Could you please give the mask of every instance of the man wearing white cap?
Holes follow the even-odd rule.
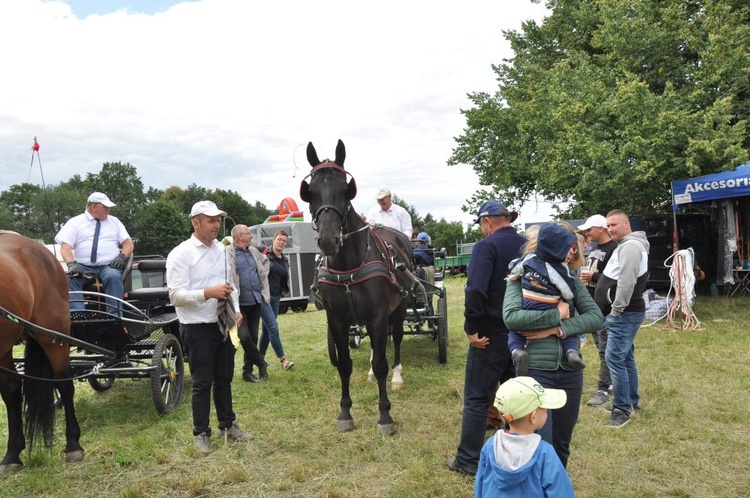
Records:
[[[193,382],[192,393],[193,434],[195,448],[207,455],[211,450],[210,410],[212,391],[220,432],[235,441],[249,441],[253,437],[242,430],[235,420],[233,408],[231,384],[234,371],[234,359],[236,350],[231,340],[222,331],[219,324],[219,303],[226,301],[231,302],[240,325],[242,321],[239,306],[239,293],[234,284],[235,269],[231,266],[225,246],[217,240],[222,216],[227,215],[211,201],[199,201],[192,206],[190,220],[194,230],[193,235],[170,252],[167,259],[166,269],[170,300],[175,307],[180,324],[180,333],[188,347],[190,369]]]
[[[393,203],[390,189],[386,187],[381,187],[376,192],[377,207],[373,207],[369,214],[368,221],[392,228],[405,234],[409,240],[412,236],[412,222],[409,213],[402,207]]]
[[[596,286],[612,254],[618,245],[609,235],[606,217],[596,214],[587,219],[584,224],[576,227],[588,241],[596,242],[596,247],[589,253],[585,265],[580,273],[580,278],[593,298]],[[592,333],[594,343],[597,347],[600,360],[599,376],[596,394],[586,404],[590,406],[599,406],[609,402],[609,390],[612,383],[609,369],[606,363],[605,356],[607,341],[607,329],[603,327]]]
[[[106,294],[122,300],[124,292],[122,280],[122,273],[135,247],[126,229],[119,219],[110,215],[110,208],[116,206],[105,193],[95,192],[88,197],[86,211],[72,218],[64,225],[56,236],[55,241],[61,245],[61,254],[68,267],[69,278],[68,282],[70,291],[80,291],[90,279],[85,277],[95,275],[101,280]],[[70,309],[84,309],[83,295],[74,293],[70,297]],[[121,304],[115,299],[106,299],[108,313],[120,314]]]

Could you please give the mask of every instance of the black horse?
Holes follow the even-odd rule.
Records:
[[[329,354],[340,375],[342,393],[338,426],[341,431],[353,430],[354,425],[350,410],[352,404],[349,387],[352,365],[349,349],[349,332],[352,325],[366,325],[373,352],[371,361],[379,391],[379,426],[382,434],[389,435],[395,433],[395,426],[389,412],[391,407],[386,388],[387,369],[386,348],[390,329],[395,351],[394,374],[400,371],[400,347],[403,336],[403,322],[407,311],[406,298],[413,283],[410,241],[401,233],[386,227],[369,225],[352,209],[351,201],[356,195],[357,190],[354,178],[347,182],[347,175],[352,176],[344,169],[345,149],[343,142],[338,140],[335,161],[320,161],[312,143],[308,144],[307,155],[312,171],[301,184],[300,195],[302,200],[309,203],[314,225],[317,231],[317,243],[325,257],[318,272],[318,285],[328,322]]]

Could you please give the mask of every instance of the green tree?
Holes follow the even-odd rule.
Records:
[[[448,222],[443,218],[436,222],[429,213],[425,218],[431,220],[426,222],[424,229],[430,236],[432,240],[432,246],[437,249],[445,248],[448,255],[456,255],[456,244],[461,242],[463,233],[463,225],[459,222]]]
[[[33,238],[37,238],[40,231],[40,229],[35,220],[35,213],[39,208],[36,203],[40,193],[42,193],[41,187],[30,183],[24,183],[11,186],[8,190],[4,191],[0,195],[0,206],[4,208],[11,213],[13,220],[12,224],[7,228]]]
[[[177,203],[163,200],[157,200],[142,210],[137,228],[138,239],[135,250],[136,254],[143,255],[160,255],[165,256],[175,247],[190,236],[192,229],[187,217],[181,210]]]
[[[749,157],[748,114],[750,51],[750,2],[713,0],[602,0],[596,1],[548,0],[552,13],[540,26],[529,20],[520,31],[505,32],[515,55],[494,68],[500,85],[496,94],[471,93],[473,108],[464,111],[468,125],[448,163],[472,163],[483,185],[490,185],[493,194],[518,207],[536,191],[547,200],[568,199],[572,204],[566,215],[579,216],[620,207],[635,213],[668,209],[670,181],[732,169]]]

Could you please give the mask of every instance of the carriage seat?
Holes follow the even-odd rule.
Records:
[[[137,262],[137,268],[140,273],[142,286],[143,287],[131,290],[127,294],[128,301],[151,302],[159,302],[164,303],[169,301],[168,289],[166,285],[166,259],[148,259]]]

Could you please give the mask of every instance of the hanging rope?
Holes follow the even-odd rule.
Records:
[[[695,330],[702,329],[701,323],[697,318],[693,311],[695,300],[695,293],[694,254],[692,248],[685,250],[679,250],[665,260],[665,266],[670,268],[671,285],[675,292],[675,296],[669,307],[666,320],[671,328],[683,330]],[[668,264],[672,259],[672,265]]]

